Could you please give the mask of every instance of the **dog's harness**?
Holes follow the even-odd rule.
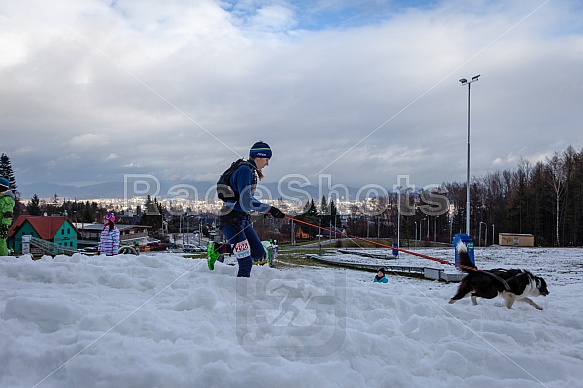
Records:
[[[524,273],[521,269],[521,272],[511,277],[507,280],[504,279],[494,273],[488,271],[484,271],[482,270],[481,272],[485,273],[493,277],[499,281],[503,284],[506,290],[506,291],[511,292],[511,290],[509,286],[508,281],[510,281],[515,278]]]
[[[473,271],[487,274],[497,280],[504,285],[505,289],[510,292],[511,290],[509,285],[507,281],[502,278],[494,273],[484,270],[477,269],[475,266],[469,266],[458,264],[456,263],[455,265],[460,268],[461,268],[465,269],[469,271]],[[522,273],[520,273],[508,279],[508,281],[509,281],[521,274]]]

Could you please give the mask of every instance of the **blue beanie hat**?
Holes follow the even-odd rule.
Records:
[[[254,144],[251,148],[249,154],[251,158],[259,157],[262,158],[271,158],[272,156],[272,152],[268,144],[264,143],[263,141],[259,141]]]
[[[10,182],[6,178],[2,177],[0,177],[0,190],[3,191],[8,190],[10,186]]]

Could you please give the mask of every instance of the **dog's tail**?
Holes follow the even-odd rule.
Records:
[[[459,259],[459,268],[464,272],[470,272],[474,269],[476,269],[475,265],[472,261],[468,252],[467,246],[460,240],[457,245],[457,251]]]

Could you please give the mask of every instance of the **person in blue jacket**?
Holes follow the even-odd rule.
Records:
[[[388,279],[385,275],[385,269],[383,268],[379,268],[373,282],[388,283]]]
[[[229,180],[229,185],[235,195],[225,201],[220,213],[220,229],[227,241],[225,246],[229,247],[229,253],[236,257],[238,264],[238,277],[250,277],[253,261],[261,260],[265,254],[265,250],[250,221],[250,212],[269,214],[276,218],[284,218],[285,214],[277,208],[261,202],[254,197],[257,181],[263,179],[263,168],[267,167],[272,156],[272,151],[268,144],[258,141],[251,147],[248,160],[242,163],[233,172]],[[213,270],[215,258],[209,256],[209,269]]]

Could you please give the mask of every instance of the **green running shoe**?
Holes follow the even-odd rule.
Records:
[[[206,250],[207,255],[206,262],[209,267],[211,271],[215,269],[215,264],[217,260],[221,261],[223,260],[220,260],[221,255],[219,251],[220,251],[220,245],[213,241],[209,241]]]

